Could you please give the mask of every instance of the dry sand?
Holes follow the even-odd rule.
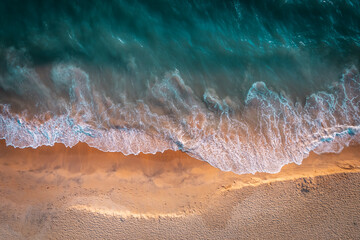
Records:
[[[104,153],[80,143],[71,150],[59,144],[53,147],[42,147],[38,149],[15,149],[0,141],[0,239],[360,239],[360,147],[349,147],[340,154],[311,155],[299,166],[292,164],[285,166],[279,174],[273,174],[237,175],[230,172],[223,172],[205,163],[192,158],[183,153],[170,151],[154,155],[125,156],[119,153]]]

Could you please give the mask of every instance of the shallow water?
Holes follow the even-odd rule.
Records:
[[[167,149],[180,150],[223,170],[239,173],[278,172],[283,165],[293,162],[300,164],[309,152],[340,152],[344,146],[360,142],[360,85],[359,72],[360,40],[360,5],[358,1],[249,1],[245,3],[234,1],[159,1],[152,1],[50,1],[3,1],[0,7],[0,136],[7,144],[17,147],[37,147],[43,145],[52,145],[57,142],[72,146],[80,141],[104,151],[118,151],[129,154],[162,152]]]

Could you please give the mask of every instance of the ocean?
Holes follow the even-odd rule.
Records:
[[[51,146],[58,142],[70,147],[82,142],[103,151],[120,152],[124,154],[155,153],[167,150],[182,151],[197,159],[204,161],[224,171],[232,171],[239,174],[261,172],[276,173],[287,163],[299,164],[311,153],[338,153],[347,145],[360,143],[360,2],[356,0],[341,1],[311,0],[227,1],[111,0],[33,1],[2,0],[0,6],[0,139],[4,139],[7,145],[22,148],[28,147]]]

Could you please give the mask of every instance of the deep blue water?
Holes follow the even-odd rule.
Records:
[[[360,143],[360,84],[359,73],[360,47],[360,1],[354,1],[279,0],[259,1],[119,1],[27,1],[5,0],[0,2],[0,138],[5,139],[7,144],[17,147],[37,147],[43,145],[52,145],[57,142],[72,146],[81,141],[104,151],[119,151],[125,154],[153,153],[170,149],[183,151],[196,158],[206,161],[222,170],[240,173],[277,172],[283,165],[293,162],[300,164],[309,152],[340,152],[344,146]]]

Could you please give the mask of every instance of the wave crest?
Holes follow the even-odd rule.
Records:
[[[360,90],[359,71],[354,67],[349,68],[338,83],[331,87],[328,92],[319,92],[307,97],[305,105],[294,103],[282,94],[275,93],[262,82],[255,82],[248,92],[244,106],[241,110],[237,103],[228,97],[221,99],[214,89],[207,89],[201,99],[196,96],[191,88],[185,84],[178,71],[167,74],[164,79],[149,87],[145,98],[134,102],[128,101],[124,95],[120,102],[114,103],[112,99],[92,88],[87,73],[80,68],[69,65],[55,65],[51,71],[52,82],[59,88],[67,89],[70,101],[59,101],[62,111],[58,113],[41,113],[32,118],[28,118],[25,112],[19,114],[11,110],[11,105],[0,104],[0,138],[5,139],[8,145],[21,148],[28,147],[36,148],[45,145],[50,146],[60,142],[70,148],[80,142],[85,142],[90,146],[105,151],[121,152],[126,155],[131,154],[163,152],[168,149],[183,151],[194,157],[208,162],[224,171],[232,171],[236,173],[277,172],[286,164],[293,162],[299,164],[312,151],[318,153],[339,152],[352,142],[360,143],[360,120],[359,116],[360,98]]]

